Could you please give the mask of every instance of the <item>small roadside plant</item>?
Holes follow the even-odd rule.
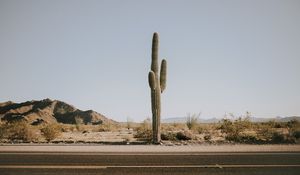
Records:
[[[197,114],[188,114],[186,118],[186,124],[189,130],[196,129],[197,125],[198,125],[198,121],[201,114],[201,113]]]
[[[47,125],[41,129],[42,134],[48,142],[52,141],[53,140],[59,136],[61,135],[61,127],[57,124],[49,124]]]
[[[136,134],[135,132],[134,137],[139,139],[142,140],[150,142],[152,139],[152,137],[151,122],[150,118],[145,119],[142,123],[141,123],[139,127],[136,128]]]
[[[221,132],[226,134],[225,139],[229,141],[239,142],[244,143],[255,142],[256,140],[256,138],[255,137],[251,135],[247,135],[245,132],[246,130],[251,128],[252,126],[252,124],[249,119],[248,113],[247,112],[245,117],[242,116],[237,119],[233,121],[232,121],[229,119],[224,118],[226,119],[221,120],[219,130],[220,128]]]

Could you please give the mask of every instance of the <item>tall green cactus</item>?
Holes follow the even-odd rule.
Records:
[[[161,98],[160,96],[166,88],[166,79],[167,67],[167,63],[165,59],[162,60],[161,65],[160,71],[160,75],[159,75],[158,54],[158,49],[159,43],[158,34],[154,32],[152,42],[152,55],[151,70],[148,75],[149,87],[150,85],[151,92],[151,96],[152,116],[152,125],[153,143],[158,143],[161,141],[160,128],[161,103]]]

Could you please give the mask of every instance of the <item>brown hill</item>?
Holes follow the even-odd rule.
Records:
[[[40,101],[29,101],[22,103],[15,103],[10,101],[2,103],[0,103],[0,120],[12,121],[16,120],[23,119],[34,125],[42,123],[56,123],[54,122],[69,124],[75,124],[79,122],[85,124],[100,124],[109,122],[112,123],[117,123],[112,120],[107,118],[103,115],[91,110],[84,111],[77,109],[73,106],[68,104],[61,101],[55,100],[45,99]]]

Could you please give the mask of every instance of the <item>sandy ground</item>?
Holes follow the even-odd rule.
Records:
[[[57,145],[42,144],[38,145],[25,145],[27,144],[11,145],[12,144],[6,145],[4,144],[0,146],[0,152],[106,152],[110,153],[130,152],[175,152],[179,153],[190,152],[300,152],[300,145],[210,145],[176,146],[152,145],[85,145],[78,144],[68,145],[65,144]]]
[[[85,133],[79,132],[63,132],[61,136],[54,140],[54,142],[78,142],[87,143],[92,142],[90,143],[96,142],[120,142],[128,140],[132,141],[136,141],[136,140],[133,136],[133,135],[132,131],[124,130],[119,130],[121,131],[113,132],[89,132]]]

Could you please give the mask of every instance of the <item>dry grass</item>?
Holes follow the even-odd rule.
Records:
[[[151,124],[151,120],[148,118],[149,119],[145,119],[136,129],[135,127],[136,134],[135,132],[134,137],[138,139],[139,140],[148,141],[150,142],[152,138],[152,131]]]
[[[42,134],[48,142],[49,142],[53,140],[59,136],[61,135],[62,130],[60,126],[61,125],[55,124],[47,124],[46,126],[41,129]]]
[[[2,132],[2,138],[8,139],[9,140],[13,142],[33,142],[38,140],[39,136],[39,131],[34,127],[30,125],[25,121],[21,120],[20,120],[9,123],[3,124],[1,128]]]
[[[201,114],[200,113],[198,114],[188,114],[186,118],[186,124],[189,130],[195,129],[196,126],[197,128],[199,118]]]

